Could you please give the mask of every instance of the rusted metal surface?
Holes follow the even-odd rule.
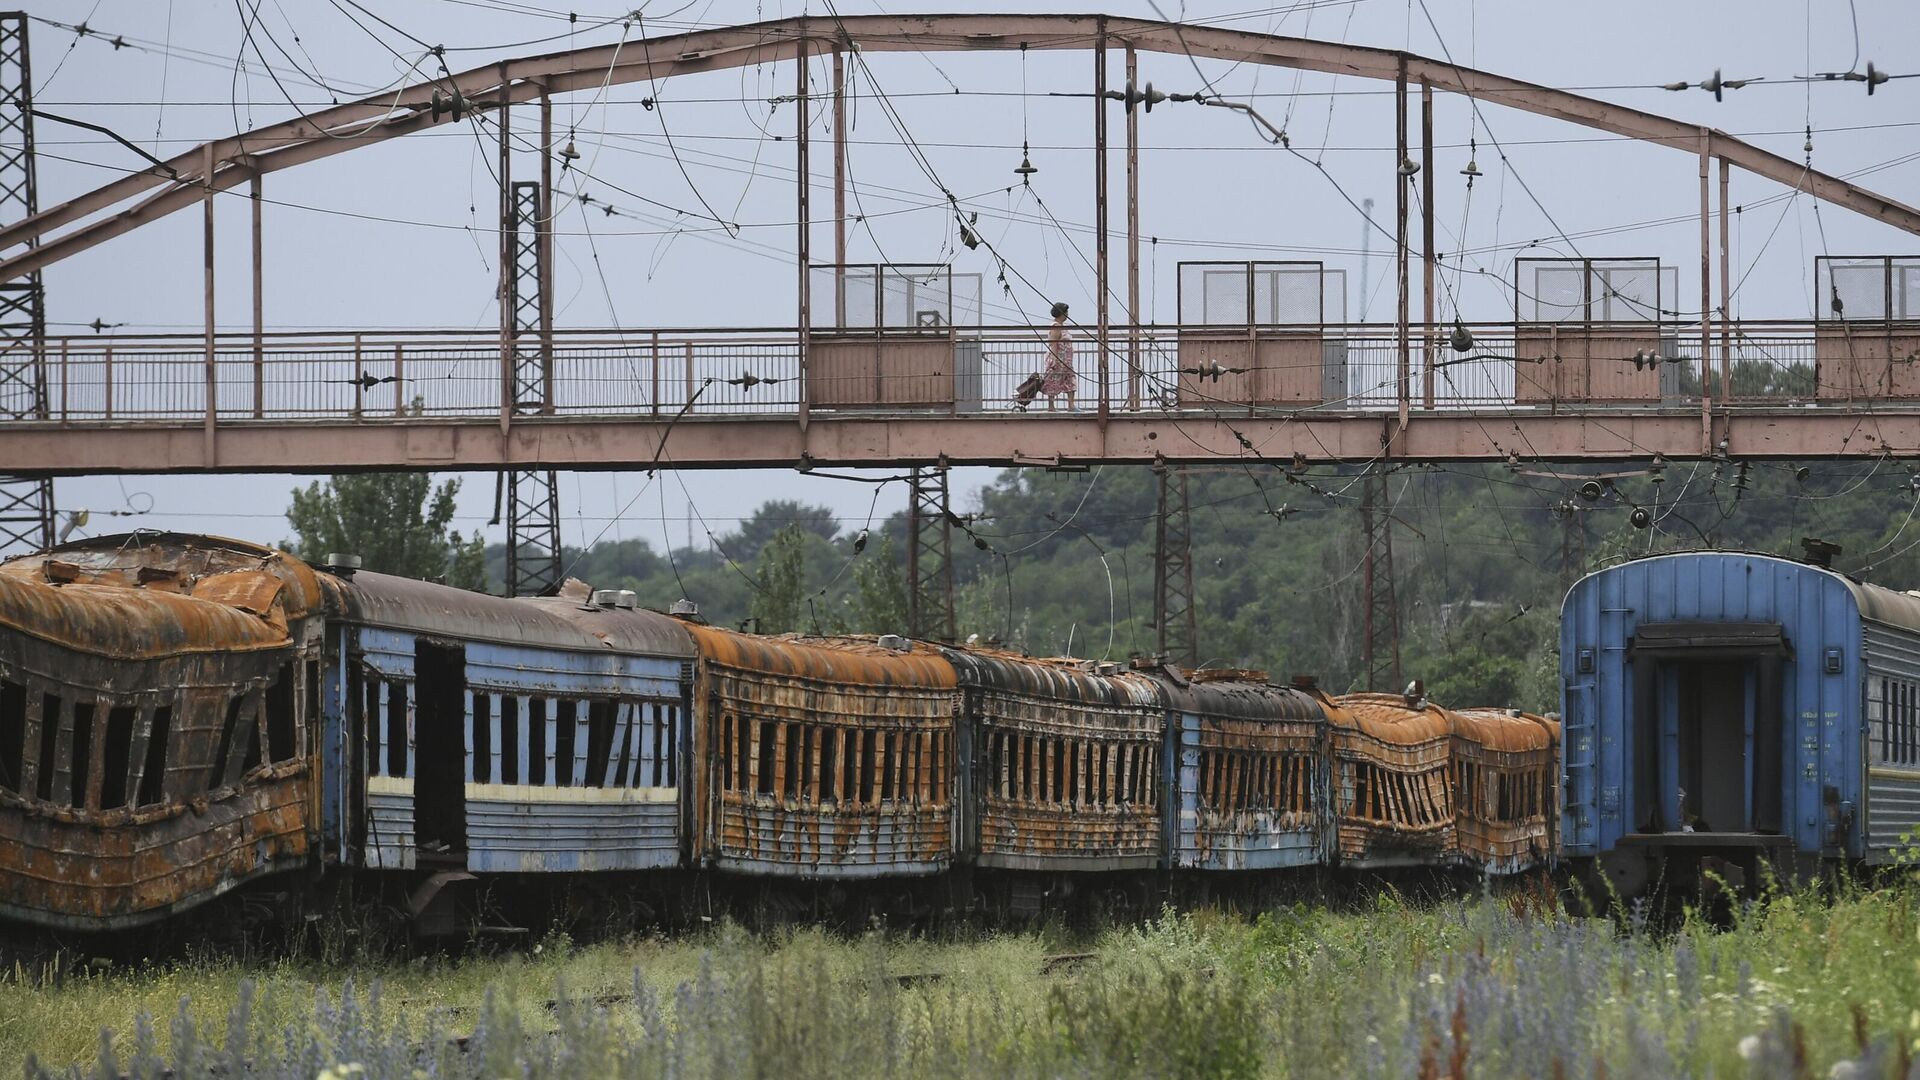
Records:
[[[1449,766],[1454,721],[1446,710],[1427,702],[1411,703],[1402,695],[1369,693],[1335,697],[1328,708],[1335,817],[1340,861],[1357,866],[1428,864],[1452,858],[1458,850]]]
[[[1166,713],[1161,685],[1147,676],[1088,661],[1031,658],[997,650],[945,648],[965,695],[964,720],[973,768],[962,848],[979,866],[1004,869],[1118,870],[1154,867],[1161,859],[1163,771]]]
[[[1167,672],[1168,692],[1178,730],[1178,810],[1173,865],[1208,870],[1255,870],[1324,863],[1331,852],[1327,757],[1328,717],[1318,698],[1298,690],[1271,685],[1258,672]]]
[[[694,854],[702,862],[747,873],[820,878],[870,877],[935,873],[950,865],[956,716],[961,702],[953,668],[938,651],[918,643],[900,651],[856,638],[756,637],[689,623],[700,656],[695,676]]]
[[[200,903],[249,878],[303,863],[311,845],[314,803],[306,687],[306,621],[327,609],[327,592],[306,565],[268,549],[227,541],[162,533],[85,541],[0,565],[0,914],[46,925],[97,929],[134,924]]]
[[[1553,820],[1558,802],[1557,723],[1519,710],[1471,709],[1453,711],[1452,770],[1459,857],[1493,874],[1515,873],[1547,862],[1553,854]]]

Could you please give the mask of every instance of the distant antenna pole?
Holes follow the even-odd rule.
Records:
[[[1402,684],[1398,611],[1395,587],[1386,473],[1373,471],[1365,479],[1360,510],[1363,545],[1363,673],[1367,690],[1398,690]]]
[[[0,13],[0,222],[11,223],[33,216],[38,210],[27,14],[23,12]],[[45,309],[41,274],[38,270],[0,285],[0,420],[44,420],[49,417],[45,362]],[[42,550],[54,544],[52,480],[48,477],[0,475],[0,554],[21,550]]]
[[[1370,298],[1368,277],[1370,268],[1370,242],[1373,229],[1371,215],[1375,203],[1372,198],[1364,198],[1362,202],[1362,233],[1360,251],[1360,277],[1359,281],[1360,299],[1360,321],[1365,322]]]
[[[545,186],[540,182],[513,182],[510,193],[507,236],[509,267],[505,303],[510,317],[511,405],[515,414],[552,413],[551,306],[547,301],[546,245]],[[554,470],[513,470],[507,473],[507,592],[513,596],[550,595],[560,584],[561,564],[557,478]]]
[[[948,474],[946,467],[920,468],[911,469],[908,517],[908,611],[909,635],[914,638],[948,641],[956,640],[951,553],[951,519]]]
[[[1156,651],[1173,663],[1192,669],[1199,663],[1193,579],[1191,522],[1188,477],[1184,468],[1168,468],[1165,464],[1157,466],[1158,502],[1156,519],[1155,604]]]

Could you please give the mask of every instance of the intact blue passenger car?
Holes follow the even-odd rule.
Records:
[[[1752,873],[1763,859],[1783,873],[1806,874],[1831,861],[1885,862],[1920,818],[1920,597],[1858,582],[1823,566],[1763,555],[1700,551],[1651,557],[1607,568],[1578,581],[1564,601],[1560,647],[1563,688],[1563,854],[1603,872],[1623,895],[1642,893],[1671,860],[1691,865],[1705,859],[1736,873]]]

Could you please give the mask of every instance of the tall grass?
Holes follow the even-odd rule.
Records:
[[[1903,885],[1825,897],[1786,893],[1740,909],[1726,928],[1695,918],[1662,933],[1606,920],[1527,910],[1493,900],[1410,906],[1385,897],[1363,914],[1293,908],[1246,919],[1207,912],[1173,914],[1076,943],[1031,933],[949,943],[877,934],[851,941],[807,929],[759,937],[729,928],[677,941],[645,939],[579,948],[560,937],[508,958],[382,964],[352,973],[287,961],[266,967],[202,964],[83,976],[53,988],[0,982],[0,1074],[53,1075],[368,1077],[618,1076],[795,1080],[893,1075],[944,1077],[1327,1077],[1918,1076],[1911,1061],[1920,1045],[1920,888]],[[1068,964],[1047,958],[1069,946],[1094,955]]]

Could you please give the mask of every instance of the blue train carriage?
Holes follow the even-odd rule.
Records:
[[[1180,672],[1170,668],[1161,673],[1168,687],[1177,757],[1177,807],[1170,807],[1171,863],[1177,869],[1212,871],[1270,870],[1330,863],[1334,840],[1327,747],[1328,723],[1321,697],[1304,689],[1270,684],[1263,673],[1229,670]]]
[[[144,532],[76,542],[0,565],[0,920],[85,932],[140,926],[198,907],[231,890],[307,867],[319,837],[319,808],[313,770],[323,628],[333,601],[309,566],[272,549],[220,538]]]
[[[693,694],[699,719],[694,735],[693,864],[750,879],[840,882],[937,875],[952,865],[956,808],[955,725],[960,703],[953,668],[936,649],[897,638],[763,637],[687,622],[699,653]],[[770,900],[791,893],[768,891]]]
[[[1602,570],[1576,583],[1564,603],[1560,640],[1564,694],[1562,851],[1604,874],[1619,894],[1638,895],[1654,883],[1668,861],[1701,862],[1743,879],[1765,860],[1783,875],[1803,876],[1833,862],[1885,863],[1920,820],[1920,597],[1858,582],[1824,566],[1764,555],[1703,552],[1651,557]],[[1822,562],[1834,549],[1816,543],[1808,547]]]
[[[334,682],[326,743],[330,764],[326,805],[331,847],[343,861],[378,870],[419,871],[411,903],[417,917],[442,885],[483,876],[655,870],[680,866],[685,848],[682,786],[687,767],[692,641],[676,619],[634,607],[631,593],[571,588],[560,598],[506,599],[383,574],[344,572],[340,584],[346,611],[336,627]]]
[[[941,650],[954,667],[962,694],[961,759],[969,765],[961,779],[968,815],[961,824],[957,858],[985,873],[975,878],[976,890],[991,904],[1026,916],[1038,913],[1046,897],[1079,896],[1083,902],[1144,902],[1144,873],[1159,868],[1163,858],[1163,761],[1167,715],[1161,684],[1115,663],[1059,658],[1034,658],[998,649],[945,647]]]

